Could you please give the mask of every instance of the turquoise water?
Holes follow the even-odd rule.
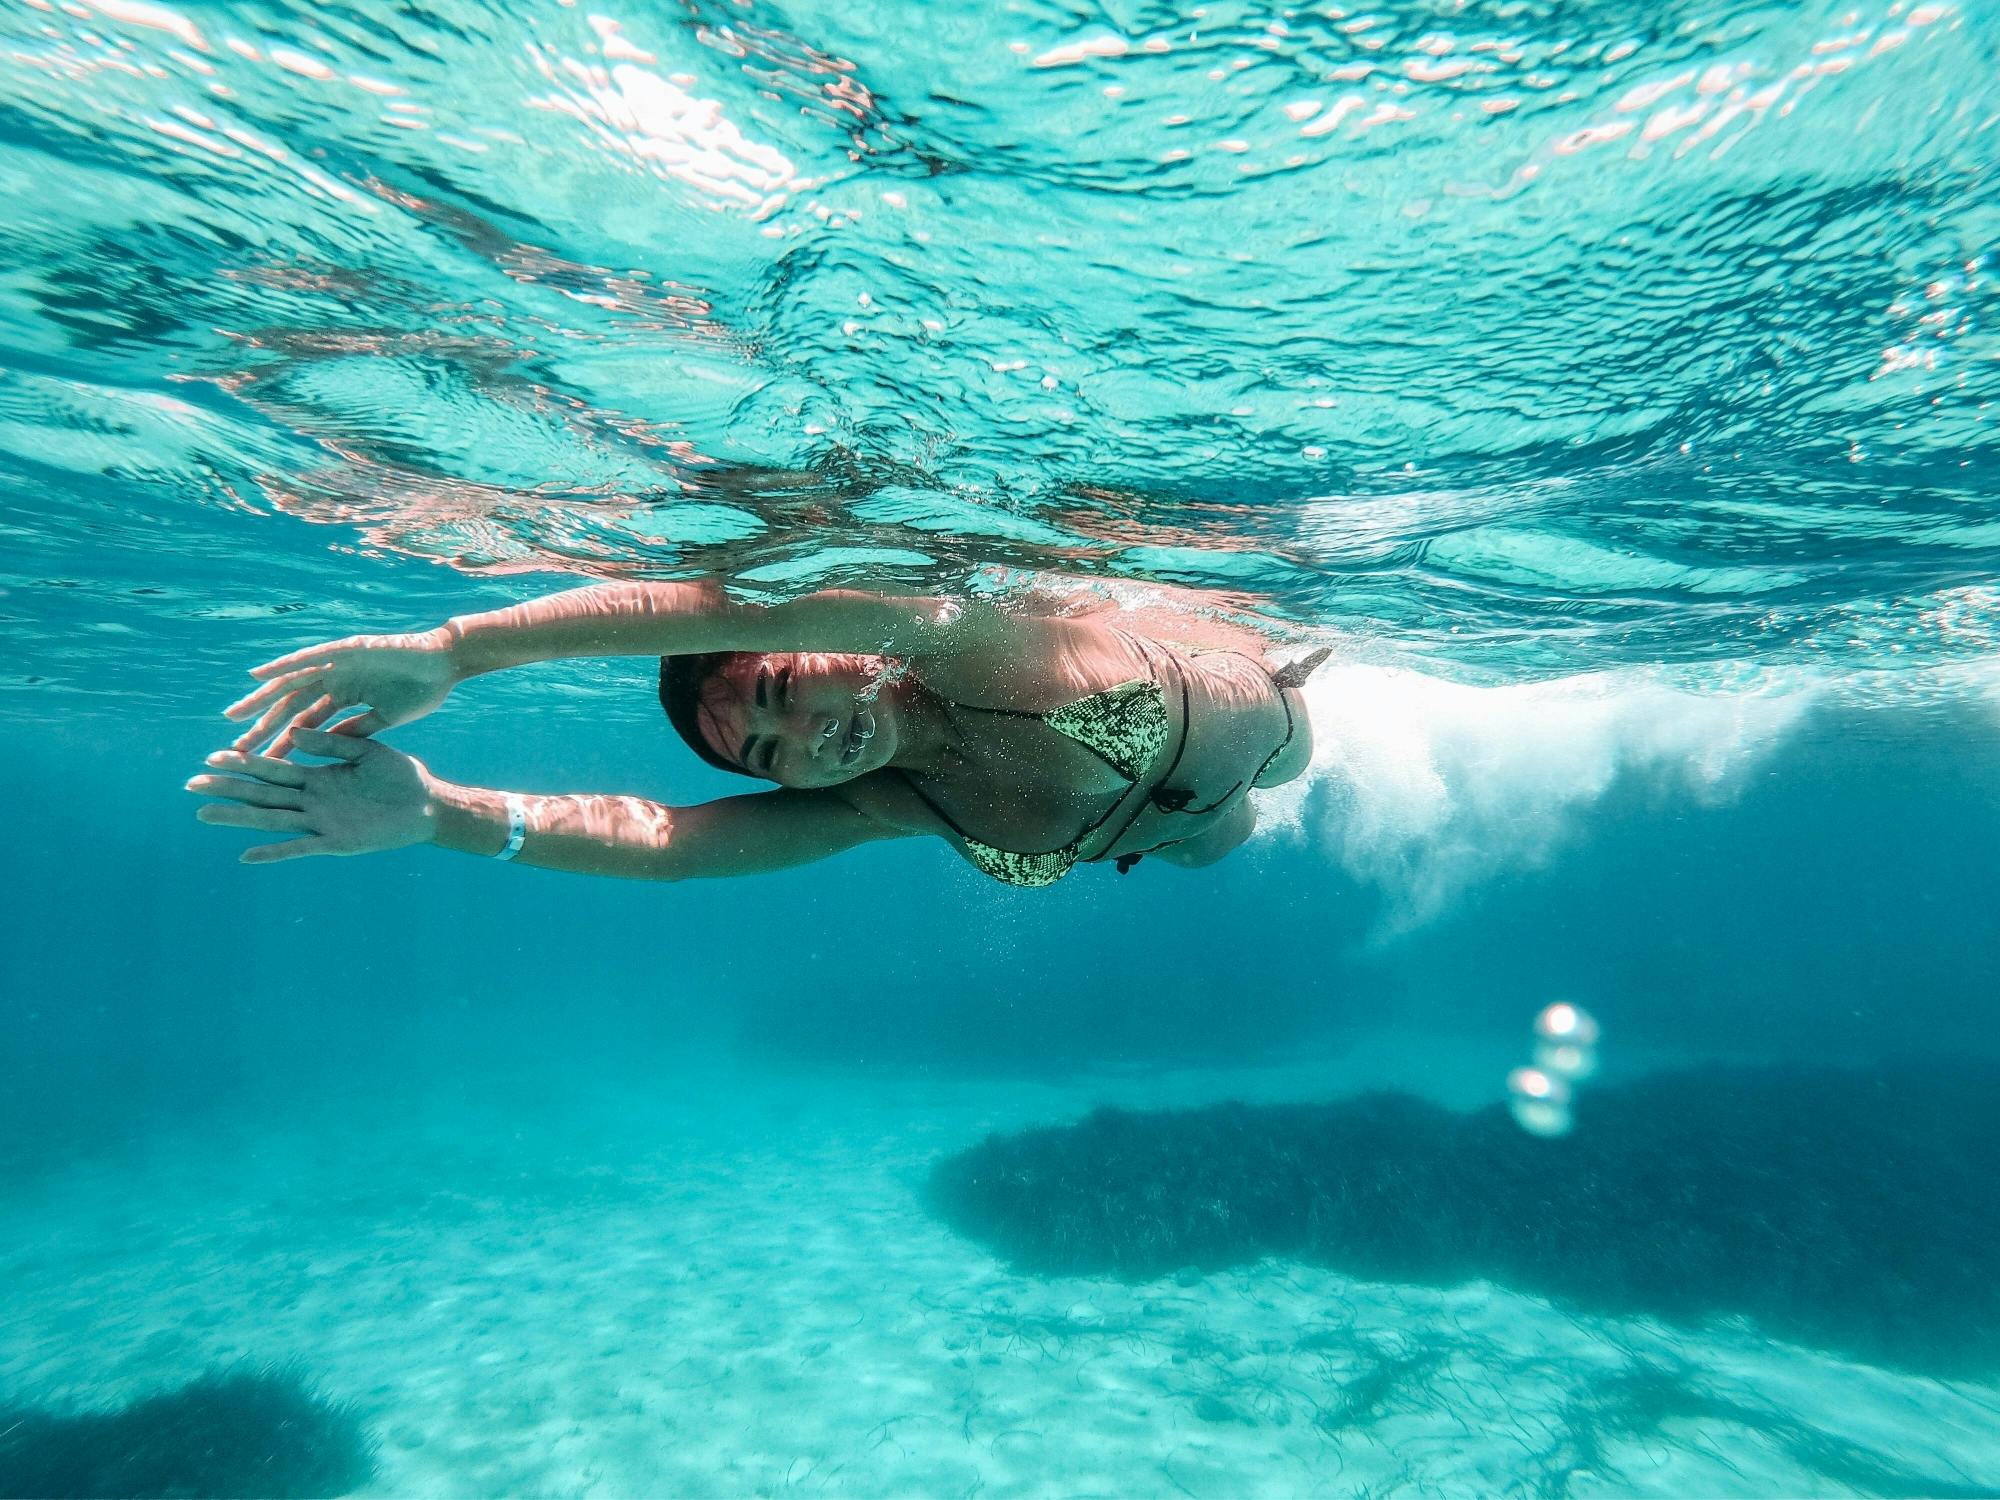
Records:
[[[1927,1494],[2000,1492],[1999,1228],[1983,1180],[2000,1050],[2000,345],[1994,341],[2000,16],[1979,3],[1203,5],[220,5],[12,0],[0,17],[0,727],[13,876],[0,911],[0,1493],[189,1491],[158,1397],[188,1388],[228,1452],[264,1453],[246,1492],[405,1494]],[[915,841],[754,882],[658,888],[567,879],[423,850],[247,871],[181,795],[251,664],[309,640],[430,624],[588,578],[716,578],[770,600],[823,586],[1067,594],[1222,615],[1335,650],[1313,687],[1314,769],[1259,804],[1260,834],[1212,870],[1085,870],[1051,891],[1008,891]],[[476,683],[394,740],[455,781],[690,800],[731,789],[670,742],[642,661],[544,666]],[[1507,1122],[1504,1086],[1552,999],[1586,1005],[1604,1036],[1570,1139],[1535,1143]],[[317,1460],[262,1451],[273,1405],[207,1374],[271,1367],[331,1403]],[[72,1418],[125,1411],[88,1443],[167,1465],[77,1481],[50,1469]],[[1327,1203],[1383,1202],[1354,1234]]]
[[[27,676],[87,692],[113,649],[78,623],[165,633],[234,670],[242,638],[190,623],[310,605],[315,629],[379,619],[360,556],[442,562],[496,584],[536,571],[725,575],[779,590],[842,580],[948,587],[995,563],[1248,594],[1288,619],[1360,630],[1416,661],[1507,675],[1665,662],[1867,669],[1978,662],[1993,634],[1993,23],[1977,5],[1470,6],[1335,10],[700,6],[617,17],[580,7],[46,9],[23,2],[7,18],[5,458],[12,494],[9,594]],[[735,463],[803,470],[779,495],[745,495],[725,475]],[[139,563],[166,531],[185,566],[168,580]]]

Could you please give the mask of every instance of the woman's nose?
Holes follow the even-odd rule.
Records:
[[[772,727],[775,734],[798,749],[809,759],[818,759],[838,733],[839,720],[821,711],[793,710],[780,715]]]
[[[839,727],[839,720],[835,717],[823,714],[805,716],[802,733],[806,739],[810,756],[815,759],[820,758],[833,743]]]

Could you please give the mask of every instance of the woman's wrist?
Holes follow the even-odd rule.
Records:
[[[508,842],[508,816],[503,793],[446,782],[438,778],[429,778],[427,817],[430,829],[430,842],[439,847],[490,857],[502,851]]]
[[[478,660],[481,653],[472,641],[469,627],[477,620],[476,616],[453,616],[429,634],[449,664],[454,685],[484,672],[497,669],[499,663],[493,662],[482,665]]]

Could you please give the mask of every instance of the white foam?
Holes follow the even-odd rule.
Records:
[[[1541,864],[1576,834],[1588,810],[1620,781],[1635,777],[1706,804],[1732,796],[1745,770],[1781,742],[1818,690],[1807,677],[1764,674],[1724,691],[1693,691],[1653,675],[1600,673],[1529,684],[1484,687],[1458,684],[1393,666],[1329,665],[1307,687],[1316,751],[1305,776],[1259,801],[1260,824],[1326,847],[1353,877],[1386,893],[1385,933],[1406,930],[1435,916],[1456,894],[1505,870]]]

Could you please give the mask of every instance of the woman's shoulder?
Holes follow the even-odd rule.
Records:
[[[884,768],[832,787],[829,791],[860,813],[878,823],[906,834],[944,834],[949,830],[936,811],[916,790],[907,776],[894,768]]]
[[[927,689],[949,700],[970,705],[1042,712],[1149,674],[1147,653],[1140,637],[1099,619],[1043,616],[1008,616],[1003,623],[988,623],[968,632],[963,649],[911,659],[911,671]]]

